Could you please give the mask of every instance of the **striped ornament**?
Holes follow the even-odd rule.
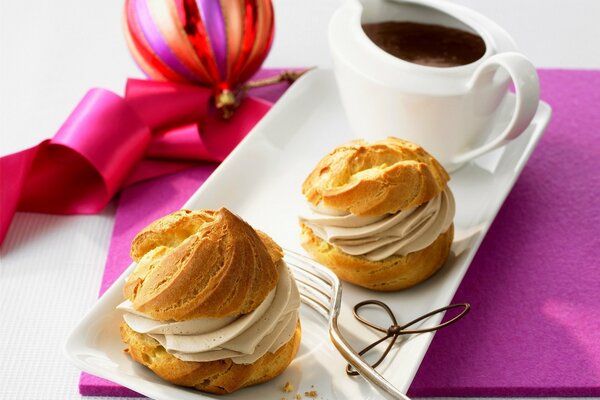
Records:
[[[274,30],[274,16],[271,0],[125,0],[125,32],[129,49],[140,68],[152,79],[197,84],[214,88],[216,95],[234,90],[251,77],[260,67],[268,53],[272,42]]]

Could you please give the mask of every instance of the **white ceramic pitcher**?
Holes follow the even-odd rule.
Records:
[[[343,104],[352,127],[357,137],[374,140],[395,136],[418,143],[431,153],[451,172],[466,162],[505,144],[519,135],[527,128],[537,109],[539,98],[539,81],[534,67],[528,59],[516,51],[516,46],[508,34],[489,19],[469,9],[444,1],[433,0],[411,1],[369,0],[348,0],[334,13],[329,28],[329,43],[334,62],[334,69]],[[408,21],[447,26],[478,34],[485,41],[486,53],[477,61],[462,66],[443,68],[418,65],[393,56],[380,48],[368,38],[362,28],[363,23],[390,21]],[[516,104],[511,120],[502,132],[494,137],[486,137],[509,91],[508,87],[511,80],[515,88]]]

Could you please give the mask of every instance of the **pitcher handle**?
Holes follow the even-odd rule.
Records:
[[[489,78],[489,74],[500,68],[504,68],[509,73],[515,88],[516,101],[512,119],[502,133],[488,142],[474,149],[468,150],[454,157],[450,162],[454,165],[459,165],[478,157],[505,144],[509,141],[517,137],[526,130],[535,114],[539,103],[539,81],[537,73],[532,63],[520,53],[512,52],[507,52],[495,55],[489,58],[480,65],[475,72],[469,84],[469,89],[475,89]]]

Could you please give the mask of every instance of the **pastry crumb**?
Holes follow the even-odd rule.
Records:
[[[313,398],[318,396],[318,395],[317,391],[313,390],[309,391],[307,391],[303,394],[307,397],[313,397]]]
[[[284,384],[283,389],[283,391],[287,393],[292,392],[294,389],[293,385],[288,381]]]
[[[302,399],[302,395],[299,393],[298,393],[295,395],[295,399],[298,400]]]

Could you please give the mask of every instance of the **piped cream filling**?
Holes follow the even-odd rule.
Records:
[[[300,302],[299,292],[294,279],[285,263],[281,261],[278,266],[279,278],[276,287],[256,309],[250,313],[237,317],[213,318],[202,318],[186,321],[158,321],[134,309],[132,303],[127,300],[116,307],[124,312],[123,317],[131,329],[138,333],[147,334],[156,340],[171,354],[180,360],[204,362],[230,358],[237,364],[251,364],[268,352],[275,352],[293,337],[298,318]]]
[[[446,188],[442,193],[430,201],[414,208],[400,211],[394,214],[389,214],[378,216],[358,216],[342,211],[329,209],[321,206],[315,207],[311,205],[309,212],[300,216],[300,220],[312,230],[317,237],[337,247],[347,254],[355,256],[362,256],[372,261],[379,261],[394,255],[404,256],[410,253],[424,249],[430,245],[443,233],[447,231],[453,221],[455,213],[455,201],[450,189]]]

